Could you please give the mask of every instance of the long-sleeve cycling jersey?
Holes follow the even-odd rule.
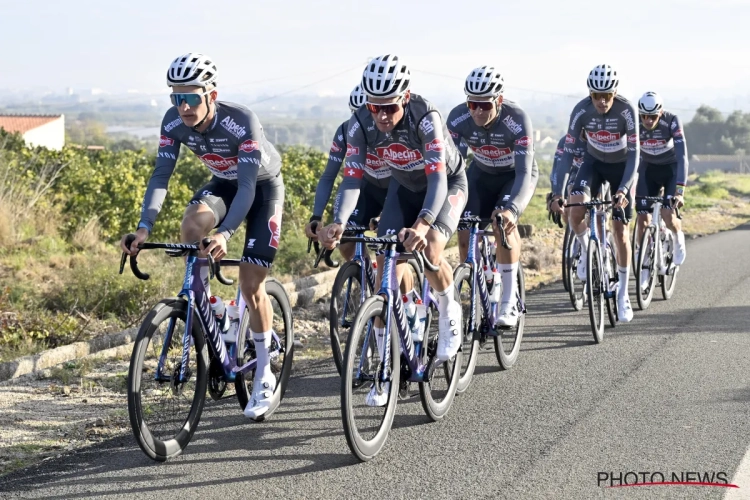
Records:
[[[630,188],[636,175],[639,161],[639,124],[636,111],[632,104],[625,98],[617,95],[610,110],[604,114],[600,114],[596,109],[590,97],[586,97],[575,106],[572,112],[565,143],[565,150],[553,191],[557,195],[561,195],[563,191],[562,181],[569,172],[573,161],[574,149],[577,140],[586,140],[587,152],[595,159],[604,163],[616,163],[627,162],[619,190],[626,191]]]
[[[538,169],[534,156],[533,132],[530,117],[514,102],[506,98],[500,107],[498,115],[492,123],[485,127],[477,126],[472,118],[465,102],[455,107],[449,114],[447,125],[454,142],[464,157],[470,147],[474,155],[473,161],[474,167],[493,175],[499,175],[515,169],[516,175],[514,185],[509,199],[505,206],[517,215],[521,214],[530,201],[534,193],[538,176]]]
[[[430,224],[434,222],[446,199],[448,191],[447,179],[461,173],[465,167],[464,161],[452,141],[446,141],[448,130],[438,110],[420,95],[412,94],[409,102],[405,107],[404,116],[391,132],[379,132],[370,112],[363,106],[355,112],[349,122],[344,174],[334,206],[334,220],[338,223],[346,223],[358,199],[361,181],[366,171],[368,151],[373,151],[376,160],[382,160],[390,169],[393,180],[414,193],[425,192],[423,207],[418,216]]]
[[[554,156],[552,169],[550,175],[550,183],[553,188],[556,185],[559,173],[561,169],[563,154],[564,156],[565,142],[566,136],[563,136],[558,143]],[[583,158],[586,148],[586,143],[579,138],[575,143],[573,147],[573,160],[571,168],[576,170],[579,169],[583,162]],[[564,182],[564,178],[560,178],[560,182]],[[573,181],[569,177],[568,182]]]
[[[326,167],[316,188],[316,192],[313,211],[313,218],[321,219],[331,194],[336,177],[341,169],[346,152],[346,136],[349,119],[341,124],[334,136]],[[369,149],[367,154],[363,179],[381,188],[387,188],[391,176],[390,169],[382,159],[378,158],[374,150]]]
[[[256,184],[277,177],[281,168],[281,159],[279,154],[266,138],[256,114],[244,106],[234,103],[217,101],[214,119],[206,131],[200,133],[183,123],[176,107],[169,108],[163,120],[155,168],[149,181],[143,203],[139,227],[144,227],[151,231],[167,193],[168,184],[175,167],[181,143],[198,156],[214,176],[237,184],[238,189],[226,216],[217,230],[229,239],[244,220],[254,201]]]
[[[677,116],[665,110],[653,131],[641,126],[640,134],[641,160],[650,164],[661,165],[677,163],[677,185],[685,187],[688,173],[688,157],[687,148],[681,121]]]

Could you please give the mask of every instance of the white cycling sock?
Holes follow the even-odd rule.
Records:
[[[447,315],[448,310],[448,306],[454,299],[454,286],[453,284],[445,290],[441,292],[437,292],[438,306],[439,314],[442,316]]]
[[[581,233],[576,233],[576,236],[583,250],[586,250],[588,246],[589,241],[590,237],[589,230],[588,228]]]
[[[274,378],[270,365],[270,356],[269,349],[271,344],[272,332],[270,331],[259,333],[252,332],[252,337],[255,345],[257,365],[256,366],[255,381],[269,381]]]
[[[618,291],[618,296],[621,297],[627,296],[628,291],[629,277],[630,266],[622,267],[618,265],[619,286]]]
[[[385,327],[380,328],[376,327],[373,327],[373,333],[375,336],[380,359],[383,360],[384,356],[384,339]]]
[[[517,291],[517,282],[516,277],[518,269],[518,262],[511,264],[496,264],[501,274],[502,286],[502,303],[510,303],[515,302],[515,298]]]

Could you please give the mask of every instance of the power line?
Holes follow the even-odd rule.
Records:
[[[312,82],[288,91],[284,92],[262,99],[255,101],[247,105],[250,106],[254,105],[278,98],[279,97],[293,93],[315,85],[332,79],[362,67],[358,64],[357,66],[349,68],[345,70],[325,78]]]

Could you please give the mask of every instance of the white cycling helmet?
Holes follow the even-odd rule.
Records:
[[[655,92],[646,92],[639,100],[638,104],[639,112],[640,114],[649,115],[658,115],[663,107],[663,101],[660,95]]]
[[[496,97],[502,94],[504,86],[504,80],[501,74],[491,66],[483,66],[474,69],[465,80],[465,93],[467,96],[482,97]]]
[[[216,82],[218,74],[217,68],[213,61],[209,56],[198,53],[189,53],[175,59],[171,64],[167,73],[167,82],[168,86],[193,86],[206,87],[212,84],[216,87]]]
[[[409,88],[410,80],[410,72],[406,65],[399,60],[398,56],[390,54],[373,58],[367,65],[363,73],[362,80],[362,88],[367,96],[379,98],[386,98],[400,96],[404,94]]]
[[[362,89],[361,85],[357,85],[350,94],[349,101],[349,106],[351,111],[354,112],[366,102],[366,96]]]
[[[617,89],[619,81],[615,69],[606,64],[601,64],[592,69],[587,80],[589,90],[593,92],[615,92]]]

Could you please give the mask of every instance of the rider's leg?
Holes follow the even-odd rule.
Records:
[[[264,287],[268,271],[275,257],[280,241],[284,195],[284,183],[280,177],[270,182],[257,186],[254,202],[246,217],[246,237],[240,272],[240,288],[249,311],[249,326],[255,346],[257,363],[253,385],[253,394],[244,412],[247,417],[260,420],[269,411],[271,404],[270,399],[275,388],[276,379],[271,370],[269,349],[272,337],[273,311]]]
[[[230,204],[237,189],[224,181],[212,180],[197,191],[185,211],[181,225],[181,243],[194,243],[201,240],[207,236],[213,228],[217,227],[226,214],[227,208]],[[207,284],[209,279],[209,269],[205,265],[201,270],[201,280]]]
[[[355,253],[355,249],[356,243],[341,243],[338,248],[341,255],[346,262],[351,261]]]

